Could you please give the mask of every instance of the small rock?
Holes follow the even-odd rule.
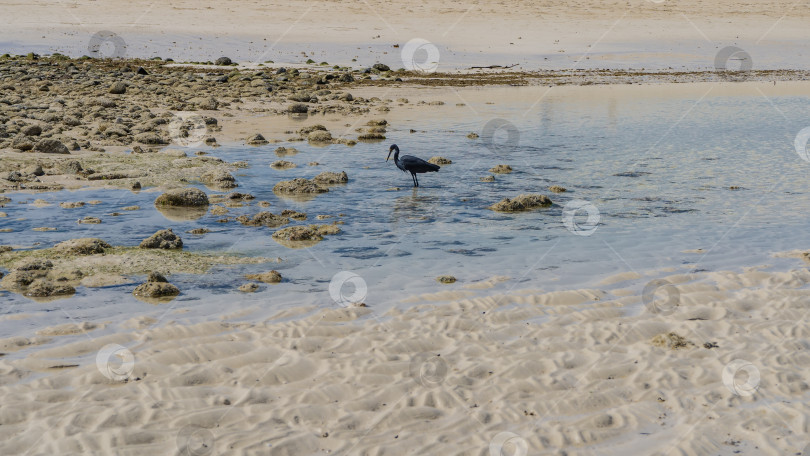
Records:
[[[149,298],[159,298],[176,296],[180,294],[180,290],[175,286],[169,283],[159,282],[148,282],[137,286],[133,292],[134,296]]]
[[[380,71],[390,71],[390,67],[384,64],[380,63],[377,63],[373,65],[372,68],[377,70]]]
[[[367,132],[369,133],[364,133],[358,136],[358,140],[363,141],[372,141],[385,140],[386,138],[384,134],[373,132]]]
[[[304,114],[308,112],[309,111],[309,107],[305,104],[301,103],[296,103],[291,105],[287,108],[287,112],[293,114]]]
[[[322,172],[313,178],[313,181],[318,184],[324,185],[339,184],[348,182],[348,178],[347,173],[343,171],[339,173],[335,172],[330,172],[326,171]]]
[[[327,143],[332,141],[332,136],[330,132],[326,131],[317,131],[312,131],[307,137],[308,142],[320,143]]]
[[[60,163],[59,167],[64,173],[71,174],[77,174],[84,170],[80,162],[76,160],[70,160]]]
[[[246,293],[251,293],[256,291],[259,289],[259,285],[255,283],[248,283],[244,284],[239,287],[239,291]]]
[[[291,169],[296,167],[297,165],[294,163],[288,161],[282,160],[278,160],[271,164],[270,167],[276,169]]]
[[[295,226],[281,229],[272,235],[273,239],[283,245],[293,248],[304,247],[316,244],[322,240],[324,235],[336,234],[340,232],[340,228],[335,225],[311,225],[309,226]]]
[[[66,146],[61,142],[57,140],[51,139],[43,139],[38,142],[34,148],[34,150],[44,153],[53,154],[70,154],[70,152]]]
[[[44,175],[44,171],[40,165],[34,165],[26,168],[22,171],[26,174],[36,176],[40,176]]]
[[[158,197],[155,201],[155,206],[193,207],[207,206],[209,202],[207,195],[202,191],[196,188],[190,187],[188,188],[169,190]]]
[[[276,215],[270,212],[262,211],[252,217],[246,215],[242,215],[236,218],[237,221],[243,225],[248,226],[264,226],[273,228],[285,225],[291,221],[285,215]]]
[[[264,137],[264,136],[258,133],[248,138],[247,137],[246,143],[249,145],[259,146],[260,145],[265,145],[269,143]]]
[[[223,56],[219,58],[215,61],[215,65],[223,66],[232,65],[232,60],[228,57]]]
[[[500,164],[488,170],[490,172],[498,174],[507,174],[512,172],[513,171],[511,166],[509,165]]]
[[[444,284],[448,284],[455,283],[457,279],[453,276],[447,275],[441,275],[443,276],[438,276],[436,279],[437,281]]]
[[[103,222],[100,218],[87,216],[89,217],[84,218],[77,221],[78,224],[99,224]]]
[[[109,90],[110,95],[111,94],[122,94],[126,93],[127,87],[125,83],[120,81],[112,84]]]
[[[140,243],[139,248],[146,249],[181,249],[183,246],[182,238],[173,233],[172,229],[167,229],[165,230],[160,230]]]
[[[494,211],[505,212],[514,212],[525,211],[540,207],[552,206],[552,202],[547,196],[536,194],[522,194],[512,199],[506,198],[488,208]]]
[[[244,200],[242,201],[252,200],[256,198],[252,195],[253,194],[234,192],[232,192],[227,195],[226,194],[226,199],[233,200]]]
[[[216,169],[202,173],[200,177],[201,181],[207,185],[223,189],[232,188],[237,187],[234,176],[224,170]]]
[[[151,145],[164,145],[168,142],[162,138],[158,135],[154,133],[149,132],[146,132],[135,135],[133,139],[137,142],[144,144]]]
[[[213,205],[211,208],[210,213],[213,215],[224,215],[228,213],[228,209],[222,206],[217,205]]]
[[[40,136],[42,132],[42,128],[38,125],[30,125],[23,127],[20,131],[21,134],[27,136]]]
[[[495,182],[495,180],[494,176],[490,175],[480,178],[481,183],[482,182]]]
[[[478,139],[479,137],[478,133],[472,132],[465,136],[470,139]]]
[[[300,152],[295,148],[293,147],[277,147],[274,152],[277,156],[282,157],[293,155],[295,155]]]
[[[64,241],[55,245],[54,249],[59,252],[68,254],[79,255],[92,255],[105,253],[106,249],[112,248],[112,246],[99,238],[81,238]]]
[[[555,185],[553,185],[549,187],[549,191],[556,193],[562,193],[567,191],[567,189],[563,187]]]
[[[428,162],[432,164],[439,165],[445,165],[452,164],[451,160],[444,157],[438,156],[434,156],[429,159]]]
[[[55,283],[47,279],[37,279],[30,283],[24,293],[25,296],[34,297],[68,296],[75,294],[75,289],[69,285]]]
[[[154,271],[153,271],[148,274],[147,282],[164,283],[168,283],[168,280],[161,273]]]
[[[299,194],[316,194],[328,192],[328,189],[320,186],[313,181],[303,178],[297,178],[292,180],[279,182],[273,187],[273,191],[278,193]]]
[[[286,209],[282,211],[281,216],[286,217],[288,217],[292,219],[302,221],[307,219],[307,214],[302,212],[300,212],[290,209]]]
[[[187,231],[187,233],[195,235],[201,235],[206,234],[211,232],[209,229],[205,228],[196,228],[191,230]]]
[[[256,280],[264,283],[273,284],[282,282],[282,277],[280,273],[276,270],[272,270],[266,273],[256,274],[249,274],[245,276],[248,280]]]
[[[85,206],[85,202],[62,202],[61,204],[60,202],[60,207],[67,209],[77,208]]]

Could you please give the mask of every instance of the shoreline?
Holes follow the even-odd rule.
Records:
[[[492,89],[498,87],[544,87],[532,109],[553,89],[572,87],[605,87],[638,86],[677,90],[679,85],[714,83],[724,92],[752,84],[762,93],[784,93],[783,87],[810,81],[810,71],[797,70],[749,71],[658,71],[604,70],[516,71],[509,69],[478,70],[454,73],[422,73],[386,67],[370,68],[264,65],[258,67],[194,65],[142,60],[70,59],[60,56],[42,57],[30,55],[0,58],[0,67],[8,70],[0,95],[5,95],[5,118],[19,117],[44,128],[41,138],[54,138],[78,152],[124,151],[134,146],[156,150],[172,145],[187,147],[215,137],[218,131],[225,135],[223,141],[243,141],[253,133],[245,129],[267,118],[289,119],[281,122],[287,129],[308,118],[320,121],[318,114],[346,116],[373,120],[397,115],[399,109],[428,111],[446,102],[423,97],[433,89],[446,89],[457,107],[466,105],[462,92],[469,88]],[[29,151],[36,141],[20,137],[19,132],[12,127],[0,130],[0,150],[8,152],[13,149]],[[271,142],[301,140],[288,130],[270,132],[266,139]],[[194,120],[207,122],[205,132],[193,132],[201,137],[187,138],[188,130]],[[357,141],[359,134],[347,128],[335,142]],[[136,105],[144,114],[133,115],[123,111],[118,101]],[[78,108],[88,105],[99,112],[88,118]],[[110,122],[124,115],[123,123],[108,131]],[[176,114],[180,116],[176,134],[169,131]],[[13,86],[15,72],[29,75]],[[69,79],[59,76],[66,68],[73,74]],[[121,85],[121,94],[110,94],[112,87]],[[95,79],[94,85],[83,84],[86,78]],[[287,115],[298,108],[303,114]],[[187,80],[195,83],[192,91]],[[176,91],[164,90],[173,86]]]

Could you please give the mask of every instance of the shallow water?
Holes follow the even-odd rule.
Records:
[[[793,147],[795,134],[810,123],[810,105],[806,96],[790,95],[767,98],[753,90],[750,95],[717,96],[711,84],[685,95],[590,97],[585,89],[548,93],[538,104],[538,88],[509,88],[512,102],[493,105],[483,102],[493,96],[484,89],[466,96],[470,101],[466,107],[439,106],[433,115],[394,120],[383,143],[317,147],[302,142],[254,147],[228,145],[206,151],[227,161],[248,160],[250,168],[237,170],[238,191],[252,193],[257,199],[244,208],[232,208],[228,216],[292,209],[309,213],[308,224],[343,220],[342,232],[308,249],[288,249],[271,239],[272,229],[217,222],[222,216],[206,215],[194,221],[169,221],[152,206],[155,191],[90,190],[8,195],[14,201],[1,210],[9,214],[0,224],[15,231],[0,234],[0,244],[45,247],[66,239],[98,236],[115,245],[134,245],[157,230],[170,227],[179,233],[206,226],[214,232],[203,236],[181,234],[188,250],[283,258],[280,264],[217,267],[205,276],[179,275],[169,277],[184,293],[174,302],[155,306],[133,299],[131,291],[144,277],[133,277],[130,284],[94,289],[80,287],[72,298],[42,303],[0,290],[3,315],[26,313],[29,318],[0,320],[0,337],[30,333],[46,325],[89,320],[118,323],[136,315],[150,315],[165,321],[193,321],[244,312],[238,319],[258,320],[292,306],[335,307],[329,292],[330,279],[343,270],[360,275],[368,290],[361,299],[380,312],[393,305],[404,307],[425,301],[415,295],[464,289],[465,285],[497,275],[511,278],[490,289],[473,291],[482,295],[524,290],[553,290],[585,287],[641,289],[650,278],[608,286],[598,285],[606,277],[631,270],[650,277],[664,276],[663,267],[679,271],[731,269],[763,264],[782,269],[800,267],[796,260],[776,260],[771,253],[807,247],[810,199],[809,164],[801,160]],[[311,177],[324,170],[348,172],[350,181],[308,201],[280,198],[271,191],[275,182],[296,177]],[[399,143],[403,153],[428,158],[437,154],[454,160],[438,173],[422,175],[419,189],[410,188],[411,178],[385,160],[389,143]],[[589,236],[574,235],[563,223],[563,207],[572,200],[587,200],[600,211],[599,227]],[[526,213],[500,215],[485,208],[504,197],[538,192],[551,196],[555,206]],[[484,136],[474,141],[465,136],[495,118],[507,119],[517,130],[520,139],[510,144],[504,132],[495,134],[492,148]],[[241,274],[279,269],[286,282],[265,286],[253,295],[233,291],[245,281]],[[284,159],[299,164],[294,170],[273,170],[268,165],[279,158],[272,151],[280,145],[292,145],[302,152]],[[494,183],[479,182],[498,163],[510,164],[515,172],[497,176]],[[58,202],[102,200],[101,204],[61,210]],[[451,274],[460,280],[454,285],[437,284],[435,276]],[[79,226],[77,219],[98,215],[105,223]],[[40,197],[54,205],[43,209],[29,204]],[[548,185],[566,186],[566,194],[549,193]],[[54,232],[31,231],[44,225],[60,228]],[[267,210],[254,204],[261,199],[273,203]],[[319,213],[336,216],[323,222],[314,219]],[[143,210],[127,212],[120,208],[138,204]],[[686,249],[703,249],[706,254],[686,253]],[[583,211],[574,220],[585,223]],[[343,295],[354,292],[348,284]]]

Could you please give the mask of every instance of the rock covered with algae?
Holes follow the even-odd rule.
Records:
[[[306,226],[302,225],[285,228],[275,232],[272,236],[275,241],[284,246],[291,248],[302,248],[312,246],[323,240],[323,236],[328,235],[336,234],[340,232],[340,228],[335,225],[312,225]]]
[[[552,205],[552,201],[547,196],[536,194],[522,194],[512,198],[505,198],[499,202],[490,206],[489,209],[500,212],[515,212],[526,211],[542,207],[547,207]]]

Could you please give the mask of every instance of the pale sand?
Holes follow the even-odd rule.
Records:
[[[643,306],[637,291],[622,298],[597,289],[531,294],[507,294],[481,298],[460,298],[461,294],[424,297],[423,303],[442,298],[449,301],[378,315],[373,306],[347,309],[325,302],[320,310],[296,309],[255,324],[216,321],[188,326],[171,323],[156,326],[149,316],[125,322],[116,334],[96,336],[105,325],[84,324],[41,329],[35,337],[2,341],[2,350],[9,353],[0,363],[3,405],[0,412],[0,454],[261,454],[284,455],[349,454],[377,455],[416,454],[719,455],[732,454],[800,455],[810,430],[807,371],[810,330],[806,324],[810,271],[768,272],[751,267],[743,272],[679,273],[662,277],[677,287],[681,304],[671,313],[656,313]],[[106,378],[95,363],[98,352],[107,344],[121,344],[134,354],[131,367],[110,364],[123,381]],[[687,340],[682,349],[658,346],[656,335],[675,333]],[[639,288],[652,278],[626,274],[605,281]],[[739,370],[733,380],[722,378],[727,364]],[[511,437],[502,454],[496,445]],[[800,251],[780,256],[800,257]]]
[[[530,1],[512,0],[450,3],[438,0],[429,0],[412,4],[379,0],[319,1],[187,0],[167,2],[150,1],[36,0],[0,4],[0,17],[6,18],[0,34],[0,45],[37,45],[62,52],[85,53],[90,35],[106,29],[124,38],[129,56],[157,55],[188,59],[216,58],[224,54],[245,61],[260,62],[271,59],[302,61],[300,51],[318,61],[347,63],[353,58],[366,65],[382,59],[395,64],[403,47],[393,48],[417,37],[434,43],[443,51],[440,61],[449,65],[539,62],[562,68],[594,60],[604,67],[617,63],[662,66],[710,67],[719,48],[736,44],[752,54],[757,69],[805,65],[801,50],[807,51],[806,32],[810,8],[792,0],[765,0],[746,2],[727,0],[630,0]]]

